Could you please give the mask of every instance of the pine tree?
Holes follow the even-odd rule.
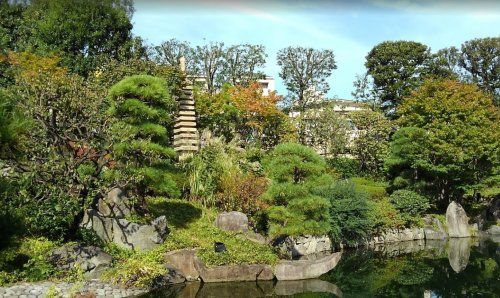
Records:
[[[167,90],[165,81],[156,77],[145,75],[129,76],[113,86],[109,93],[112,104],[109,113],[115,118],[111,129],[114,141],[113,150],[114,157],[117,161],[117,165],[113,170],[114,178],[123,181],[127,181],[129,187],[133,187],[140,197],[151,194],[178,196],[180,191],[172,178],[173,166],[172,162],[175,157],[175,151],[169,147],[172,130],[173,117],[177,104]]]
[[[269,210],[270,229],[268,234],[275,235],[304,235],[308,234],[317,235],[324,235],[330,230],[329,217],[329,200],[319,195],[332,181],[331,177],[325,173],[326,164],[323,158],[312,149],[302,145],[293,143],[283,143],[274,148],[264,161],[264,166],[268,176],[272,181],[265,195],[265,199],[274,205]]]

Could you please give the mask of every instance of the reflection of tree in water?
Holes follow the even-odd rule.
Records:
[[[415,253],[388,257],[382,254],[368,250],[358,250],[344,253],[338,266],[322,278],[338,285],[345,297],[423,297],[425,290],[429,290],[439,297],[497,297],[500,292],[500,282],[499,255],[495,253],[498,245],[486,242],[477,247],[472,247],[469,262],[462,272],[456,273],[450,265],[447,255],[441,253],[437,254],[431,251],[423,251]]]

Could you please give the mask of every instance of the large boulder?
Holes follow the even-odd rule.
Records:
[[[219,229],[227,231],[244,232],[248,232],[248,217],[243,213],[235,211],[229,212],[223,212],[218,215],[215,221],[215,224]]]
[[[99,211],[92,209],[88,209],[85,214],[81,226],[85,228],[93,230],[104,242],[109,243],[113,242],[118,246],[122,248],[131,249],[140,251],[151,250],[163,243],[168,233],[168,230],[165,216],[158,217],[149,224],[140,224],[131,222],[123,218],[118,218],[103,216]]]
[[[426,216],[424,219],[425,225],[424,229],[425,239],[428,240],[443,240],[447,238],[448,234],[445,228],[439,219],[435,217],[431,216]]]
[[[274,277],[272,268],[270,265],[260,264],[251,264],[229,265],[211,267],[207,267],[200,259],[195,256],[195,267],[199,274],[203,282],[218,282],[241,281],[272,280]]]
[[[108,195],[104,198],[100,198],[97,203],[97,210],[104,216],[119,218],[123,218],[130,215],[134,210],[133,205],[130,201],[126,196],[124,192],[121,188],[114,188],[106,194]]]
[[[78,244],[66,245],[52,251],[47,258],[50,263],[59,269],[69,269],[79,267],[84,273],[85,277],[92,279],[100,276],[102,272],[111,266],[113,259],[110,255],[104,252],[101,248],[93,246],[85,246]]]
[[[272,244],[280,250],[281,254],[289,257],[294,258],[306,255],[320,253],[320,252],[331,251],[332,245],[330,238],[327,235],[321,236],[304,235],[306,236],[288,236],[277,238]]]
[[[300,280],[305,279],[316,278],[326,273],[335,268],[339,261],[341,257],[342,252],[337,252],[316,260],[282,260],[275,266],[274,270],[274,274],[278,280]]]
[[[166,275],[156,277],[152,282],[152,284],[151,288],[156,289],[163,289],[170,286],[174,284],[180,284],[185,282],[186,278],[177,270],[167,265],[165,265],[168,271]]]
[[[487,233],[485,234],[492,235],[500,235],[500,226],[498,225],[493,225],[489,227],[488,228],[485,232]]]
[[[176,269],[177,271],[185,277],[187,281],[193,281],[198,280],[199,274],[195,267],[194,263],[196,250],[194,249],[183,249],[167,252],[164,257],[165,263],[169,266]]]
[[[449,205],[446,211],[446,221],[448,229],[448,233],[450,237],[454,237],[458,238],[463,237],[470,237],[471,233],[469,225],[469,219],[466,214],[465,210],[463,209],[461,205],[453,201]]]

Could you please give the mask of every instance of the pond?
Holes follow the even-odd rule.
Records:
[[[499,239],[489,239],[480,241],[476,239],[464,238],[445,241],[413,241],[345,251],[337,267],[320,278],[311,280],[223,283],[190,283],[178,285],[149,294],[145,297],[342,297],[500,297],[500,254]]]

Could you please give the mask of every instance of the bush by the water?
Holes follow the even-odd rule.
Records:
[[[263,161],[264,166],[271,183],[264,197],[273,206],[269,208],[269,219],[270,223],[269,234],[274,235],[284,234],[291,235],[302,235],[306,234],[319,235],[328,233],[330,229],[329,218],[329,211],[330,203],[322,194],[325,188],[332,183],[332,178],[326,174],[326,161],[311,148],[296,143],[284,143],[275,147]]]
[[[349,181],[337,181],[326,192],[331,204],[330,212],[331,216],[331,230],[330,234],[334,243],[344,242],[350,245],[354,244],[358,241],[369,235],[370,230],[372,225],[369,216],[370,208],[368,202],[368,196],[365,192],[357,190],[354,184]]]
[[[393,206],[400,212],[403,219],[406,223],[410,225],[417,222],[419,218],[424,212],[430,208],[429,202],[427,198],[413,191],[409,190],[398,190],[390,195],[390,201]]]

